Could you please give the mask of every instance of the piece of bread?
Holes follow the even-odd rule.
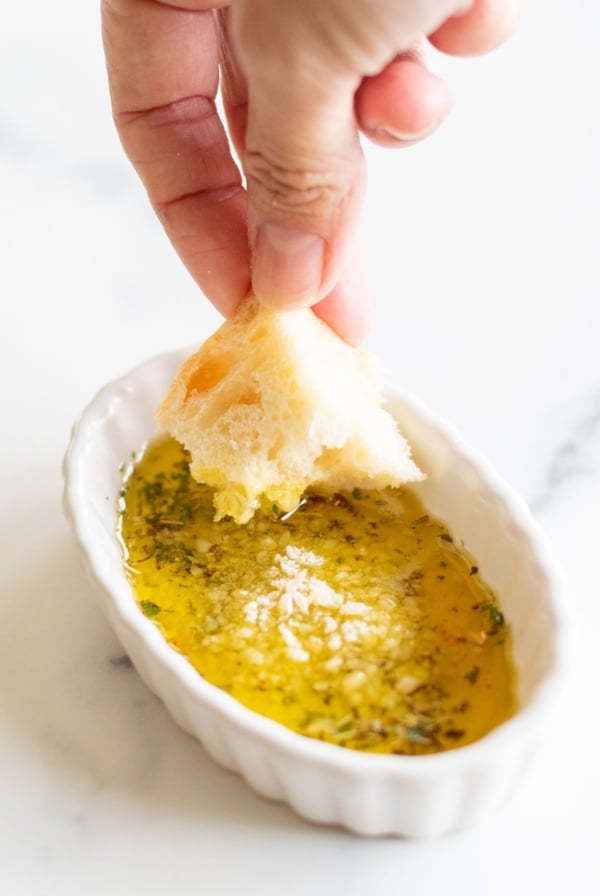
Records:
[[[425,478],[410,457],[410,449],[390,414],[382,406],[382,375],[377,359],[366,351],[349,346],[309,310],[276,312],[263,307],[252,296],[182,366],[157,413],[157,421],[190,451],[192,477],[215,487],[215,520],[228,515],[240,524],[248,521],[260,505],[283,513],[294,508],[309,484],[329,493],[344,489],[385,487]]]

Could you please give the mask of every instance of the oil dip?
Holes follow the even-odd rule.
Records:
[[[356,750],[385,753],[420,754],[452,749],[473,742],[514,714],[515,686],[509,627],[494,596],[480,576],[475,562],[454,540],[442,523],[430,516],[415,493],[407,489],[350,492],[327,496],[310,492],[299,510],[283,518],[275,505],[240,527],[229,519],[213,522],[212,490],[191,479],[186,453],[174,439],[163,437],[149,445],[126,469],[120,501],[119,530],[125,553],[125,568],[141,610],[158,626],[168,643],[184,655],[206,680],[223,689],[246,706],[302,734]]]

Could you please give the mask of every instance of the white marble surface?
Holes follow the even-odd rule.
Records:
[[[0,891],[8,896],[126,894],[360,894],[387,891],[457,894],[600,892],[600,785],[598,695],[600,680],[598,559],[600,538],[600,225],[600,120],[598,106],[600,14],[595,0],[531,0],[520,31],[504,49],[483,60],[435,63],[446,72],[456,94],[456,111],[434,139],[405,153],[368,149],[371,181],[363,227],[378,317],[368,344],[381,355],[392,379],[414,391],[459,428],[525,497],[548,532],[571,580],[578,649],[561,741],[549,744],[514,801],[475,830],[430,842],[366,841],[337,830],[318,829],[251,793],[242,781],[216,767],[193,740],[181,733],[133,671],[96,605],[62,517],[60,464],[72,421],[101,384],[153,353],[205,337],[219,317],[199,294],[168,244],[115,137],[109,113],[96,4],[35,2],[6,8],[0,32],[0,385],[2,399],[0,655]]]

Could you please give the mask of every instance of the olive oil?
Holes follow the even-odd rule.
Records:
[[[479,575],[475,562],[456,544],[443,524],[429,515],[416,494],[407,489],[350,492],[327,496],[311,492],[295,513],[281,516],[277,507],[266,508],[241,527],[229,519],[213,522],[212,490],[192,480],[185,452],[175,440],[163,437],[149,445],[127,472],[121,493],[119,530],[126,556],[125,566],[140,608],[157,625],[170,645],[187,657],[200,674],[246,706],[302,734],[356,750],[383,753],[420,754],[452,749],[477,740],[515,712],[514,677],[509,626],[494,596]]]

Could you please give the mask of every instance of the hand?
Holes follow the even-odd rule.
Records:
[[[103,34],[114,116],[119,136],[175,249],[206,295],[225,316],[229,316],[252,287],[262,302],[280,308],[310,306],[348,341],[358,343],[367,331],[369,316],[367,295],[352,246],[363,194],[365,174],[358,131],[382,146],[398,146],[413,142],[431,133],[450,110],[448,87],[422,65],[418,48],[426,39],[441,51],[461,56],[489,51],[507,37],[516,23],[520,0],[352,0],[181,0],[102,0]],[[221,66],[222,94],[230,137],[242,164],[247,194],[215,106]]]

